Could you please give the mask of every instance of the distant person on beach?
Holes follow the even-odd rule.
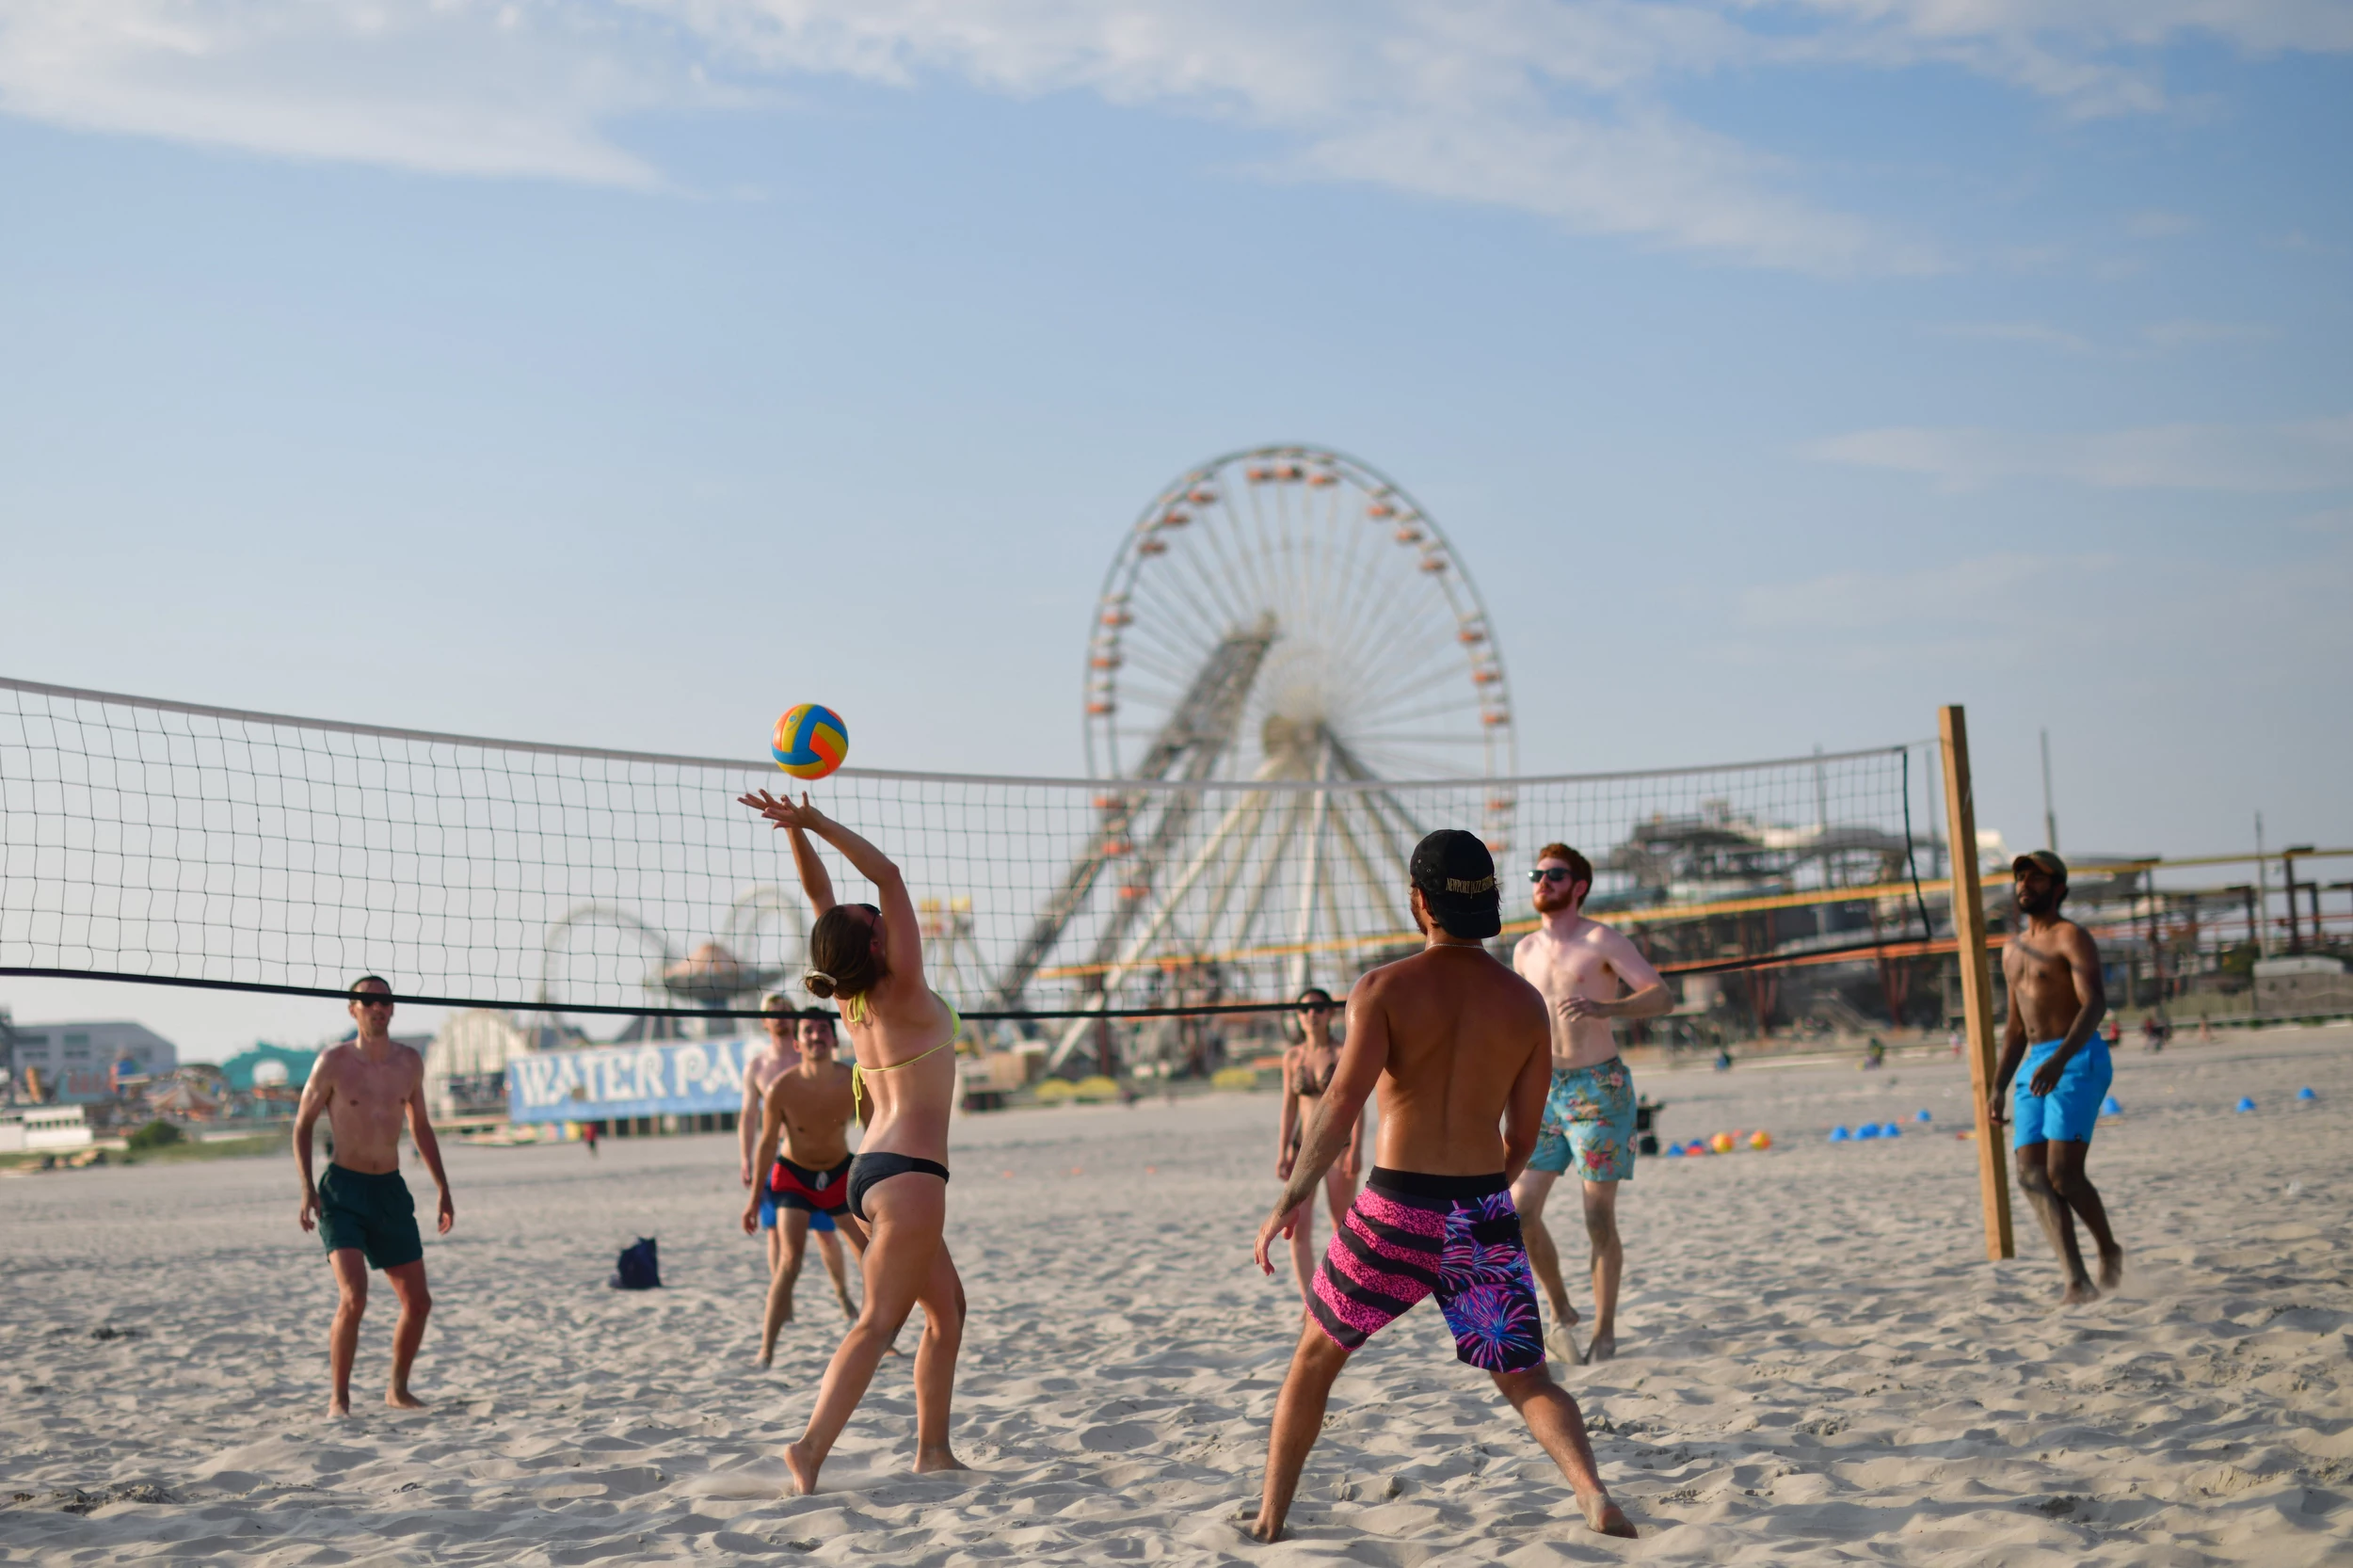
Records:
[[[770,1195],[775,1174],[773,1167],[762,1173],[754,1161],[754,1149],[763,1127],[766,1092],[778,1077],[794,1069],[802,1059],[800,1039],[808,1026],[782,993],[769,992],[760,999],[766,1044],[747,1059],[743,1081],[744,1098],[738,1115],[739,1183],[750,1191],[760,1212],[759,1224],[766,1238],[766,1256],[770,1288],[763,1308],[764,1320],[776,1303],[776,1284],[790,1256],[792,1273],[796,1278],[808,1233],[813,1232],[829,1275],[846,1305],[846,1265],[834,1218],[823,1208],[805,1210],[789,1242],[785,1230],[778,1227],[776,1207]],[[760,1366],[768,1366],[776,1329],[764,1328]],[[790,1317],[791,1286],[783,1295],[786,1318]],[[824,1021],[827,1039],[832,1039],[830,1019]]]
[[[394,1005],[388,982],[370,974],[353,984],[348,1010],[359,1025],[356,1038],[329,1046],[318,1056],[303,1091],[294,1128],[294,1151],[304,1193],[297,1219],[305,1232],[317,1228],[341,1294],[330,1331],[331,1417],[349,1415],[349,1382],[367,1298],[369,1269],[384,1271],[399,1304],[386,1403],[401,1410],[424,1408],[408,1384],[431,1307],[413,1199],[399,1169],[399,1143],[404,1115],[414,1144],[439,1192],[437,1232],[446,1236],[455,1222],[453,1199],[424,1096],[424,1059],[388,1034]],[[333,1155],[325,1175],[312,1182],[312,1138],[321,1112],[328,1117]]]
[[[1638,1096],[1612,1032],[1611,1020],[1655,1017],[1673,1011],[1675,999],[1656,970],[1625,936],[1581,914],[1593,876],[1589,859],[1557,841],[1544,846],[1529,878],[1541,925],[1516,944],[1512,967],[1545,997],[1552,1031],[1551,1078],[1538,1145],[1513,1192],[1526,1232],[1527,1252],[1555,1316],[1546,1344],[1563,1362],[1606,1361],[1615,1356],[1615,1315],[1624,1264],[1624,1245],[1615,1221],[1619,1184],[1634,1175]],[[1592,1341],[1580,1355],[1571,1330],[1580,1320],[1569,1301],[1555,1243],[1542,1218],[1553,1183],[1573,1169],[1579,1179],[1595,1302]]]
[[[2068,868],[2047,849],[2019,856],[2013,863],[2015,898],[2026,925],[2003,950],[2003,968],[2009,1000],[2004,1045],[1988,1111],[1995,1125],[2014,1119],[2012,1138],[2018,1178],[2068,1277],[2061,1304],[2088,1303],[2121,1280],[2123,1254],[2112,1234],[2101,1197],[2084,1173],[2088,1150],[2113,1073],[2109,1048],[2097,1028],[2105,1007],[2100,959],[2091,935],[2058,912],[2067,891]],[[2086,1269],[2073,1222],[2078,1215],[2091,1234],[2101,1261],[2097,1288]]]
[[[582,1124],[582,1140],[585,1144],[589,1153],[594,1157],[599,1153],[600,1125],[594,1121]]]
[[[1296,999],[1303,1004],[1293,1026],[1300,1035],[1284,1056],[1284,1095],[1278,1125],[1277,1180],[1288,1180],[1293,1172],[1306,1125],[1321,1105],[1337,1066],[1338,1045],[1332,1035],[1333,998],[1322,987],[1309,986]],[[1323,1192],[1337,1231],[1355,1194],[1360,1171],[1366,1117],[1360,1111],[1345,1151],[1325,1175]],[[1303,1207],[1290,1235],[1292,1261],[1304,1305],[1309,1297],[1316,1265],[1313,1244],[1313,1203]]]
[[[958,1077],[953,1047],[962,1020],[924,982],[920,922],[900,870],[879,848],[815,808],[805,792],[798,806],[762,791],[739,799],[788,832],[801,886],[817,912],[805,986],[822,1000],[837,999],[853,1047],[852,1096],[867,1128],[846,1179],[849,1213],[865,1226],[862,1309],[828,1365],[804,1435],[783,1451],[797,1492],[813,1493],[821,1467],[909,1313],[920,1302],[926,1320],[913,1367],[918,1472],[965,1469],[951,1449],[948,1431],[953,1379],[966,1311],[965,1292],[943,1239],[949,1169],[944,1161]],[[810,835],[826,841],[875,887],[882,904],[839,904]]]
[[[1538,1310],[1511,1185],[1538,1144],[1554,1040],[1545,998],[1483,952],[1501,921],[1493,858],[1474,835],[1449,829],[1424,838],[1410,859],[1412,914],[1426,938],[1422,952],[1367,972],[1353,988],[1339,1059],[1283,1192],[1257,1236],[1255,1261],[1271,1276],[1273,1246],[1290,1233],[1325,1173],[1350,1146],[1368,1097],[1380,1094],[1376,1164],[1326,1252],[1273,1416],[1261,1508],[1250,1533],[1262,1543],[1279,1540],[1306,1458],[1321,1428],[1330,1389],[1353,1352],[1426,1296],[1435,1295],[1462,1362],[1487,1371],[1568,1480],[1591,1528],[1630,1538],[1637,1532],[1602,1484],[1577,1401],[1548,1378]]]
[[[833,1219],[847,1217],[847,1180],[852,1163],[846,1130],[855,1118],[850,1070],[837,1060],[833,1019],[818,1013],[797,1021],[797,1059],[793,1066],[770,1078],[761,1107],[760,1128],[752,1169],[767,1173],[748,1199],[742,1221],[747,1235],[766,1226],[774,1253],[780,1238],[782,1259],[772,1271],[757,1364],[769,1367],[780,1327],[792,1318],[792,1297],[808,1233],[822,1218],[830,1227],[818,1238],[843,1314],[855,1320],[857,1312],[848,1290],[840,1238],[831,1229]],[[851,1228],[853,1243],[862,1242],[862,1232]]]

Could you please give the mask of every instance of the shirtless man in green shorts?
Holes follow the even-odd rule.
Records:
[[[420,1156],[439,1190],[437,1229],[445,1236],[454,1224],[454,1204],[424,1100],[423,1058],[388,1035],[393,1006],[389,984],[371,974],[354,983],[348,1010],[358,1024],[358,1038],[330,1046],[317,1058],[303,1092],[294,1129],[294,1150],[304,1192],[297,1219],[303,1231],[319,1230],[341,1294],[330,1332],[331,1417],[349,1415],[349,1382],[367,1296],[369,1269],[383,1270],[399,1303],[386,1403],[403,1409],[424,1408],[408,1388],[409,1374],[431,1306],[412,1197],[399,1171],[399,1141],[404,1116]],[[322,1112],[332,1128],[333,1159],[324,1176],[312,1183],[312,1137]]]
[[[2013,864],[2014,891],[2025,926],[2003,950],[2002,961],[2009,1005],[2004,1045],[1988,1109],[1993,1126],[2010,1122],[2018,1179],[2068,1277],[2061,1304],[2086,1304],[2121,1281],[2123,1254],[2110,1229],[2102,1198],[2084,1172],[2089,1146],[2114,1072],[2108,1045],[2097,1032],[2105,1005],[2101,962],[2091,935],[2059,912],[2067,891],[2068,868],[2057,855],[2045,849],[2017,857]],[[2085,1267],[2073,1220],[2079,1215],[2091,1234],[2101,1261],[2097,1287]]]
[[[1541,925],[1514,947],[1513,968],[1545,997],[1553,1034],[1552,1075],[1538,1146],[1513,1191],[1532,1267],[1555,1316],[1545,1347],[1564,1362],[1607,1361],[1615,1356],[1615,1312],[1625,1259],[1616,1220],[1618,1184],[1632,1177],[1635,1160],[1636,1096],[1628,1068],[1618,1053],[1610,1020],[1649,1018],[1673,1011],[1675,1000],[1656,970],[1623,934],[1581,915],[1593,875],[1588,858],[1562,843],[1544,845],[1530,877]],[[1582,1183],[1583,1212],[1591,1248],[1595,1313],[1590,1349],[1580,1356],[1569,1330],[1580,1320],[1568,1300],[1556,1246],[1541,1217],[1550,1188],[1573,1167]]]
[[[847,1178],[852,1161],[845,1132],[855,1117],[850,1069],[836,1059],[837,1041],[831,1017],[813,1013],[797,1020],[797,1064],[770,1078],[763,1098],[760,1128],[752,1168],[765,1174],[748,1201],[742,1221],[748,1235],[766,1224],[782,1241],[782,1257],[771,1276],[758,1365],[770,1366],[779,1328],[792,1317],[792,1295],[808,1235],[817,1219],[838,1224],[863,1255],[863,1232],[848,1213]],[[834,1244],[828,1257],[835,1291],[847,1318],[857,1318],[840,1266],[839,1241],[828,1236]]]

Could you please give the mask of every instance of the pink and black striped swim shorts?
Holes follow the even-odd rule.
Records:
[[[1336,1344],[1351,1352],[1426,1296],[1435,1296],[1463,1362],[1496,1373],[1539,1368],[1545,1361],[1537,1303],[1517,1214],[1502,1175],[1469,1176],[1436,1176],[1375,1167],[1339,1227],[1315,1277],[1309,1305],[1316,1322]]]

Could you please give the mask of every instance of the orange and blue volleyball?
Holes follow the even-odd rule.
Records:
[[[778,719],[773,734],[772,753],[778,768],[796,777],[812,780],[827,776],[842,764],[847,753],[846,725],[836,712],[819,704],[801,704],[792,708]]]

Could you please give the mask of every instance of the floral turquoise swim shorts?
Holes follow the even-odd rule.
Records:
[[[1615,1056],[1587,1068],[1555,1069],[1530,1168],[1560,1175],[1573,1174],[1583,1180],[1604,1182],[1630,1180],[1635,1165],[1636,1099],[1629,1071],[1622,1058]]]

